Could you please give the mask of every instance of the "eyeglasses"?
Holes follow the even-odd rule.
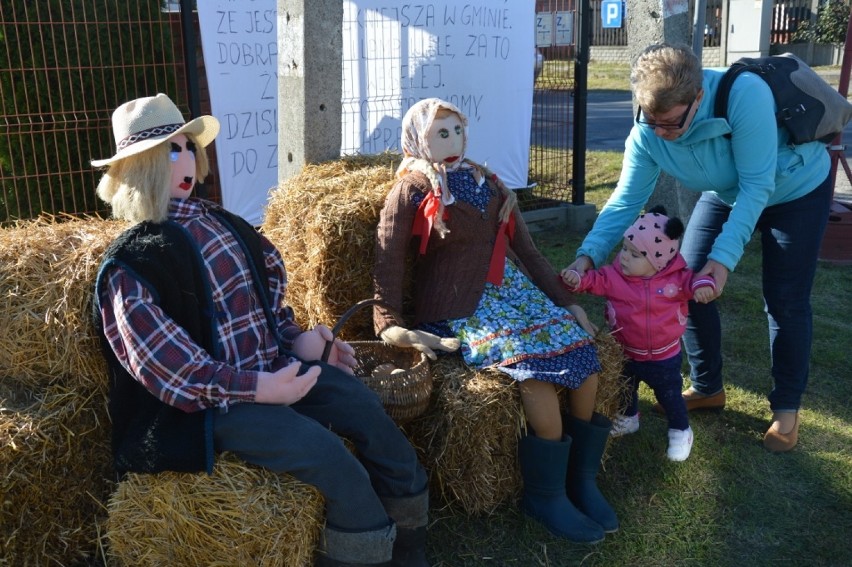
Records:
[[[637,109],[636,122],[638,123],[654,129],[658,128],[666,130],[677,130],[682,129],[688,117],[692,107],[695,102],[695,98],[689,104],[680,119],[678,123],[660,123],[648,121],[641,119],[642,110],[640,106]]]

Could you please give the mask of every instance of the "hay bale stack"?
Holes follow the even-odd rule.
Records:
[[[107,381],[104,362],[90,322],[90,303],[97,268],[105,248],[126,225],[113,220],[40,218],[0,229],[0,422],[0,492],[3,496],[0,511],[0,556],[14,564],[70,564],[93,555],[98,548],[98,523],[106,517],[105,503],[112,488],[108,420],[105,402]]]
[[[109,479],[110,469],[109,425],[103,398],[94,391],[86,392],[75,387],[73,378],[36,390],[13,384],[5,377],[0,384],[0,521],[0,564],[17,565],[72,565],[95,556],[99,547],[98,524],[106,520],[105,503],[114,485]]]
[[[76,385],[88,390],[105,389],[106,373],[102,355],[90,321],[90,304],[97,267],[107,246],[127,225],[121,222],[96,219],[80,219],[57,222],[53,217],[44,217],[33,221],[25,221],[0,231],[0,375],[13,376],[21,383],[36,388],[72,375]]]
[[[609,332],[601,331],[595,337],[595,343],[600,363],[602,367],[596,399],[596,411],[612,419],[622,408],[629,397],[629,390],[626,383],[619,378],[621,374],[625,360],[623,349]]]
[[[424,465],[429,471],[433,497],[454,506],[459,506],[468,514],[491,513],[501,504],[514,498],[520,490],[520,479],[517,461],[517,439],[524,425],[518,389],[512,380],[494,369],[475,371],[466,366],[460,356],[444,356],[433,364],[433,375],[437,385],[434,404],[426,414],[406,427],[414,444],[422,452]]]
[[[130,474],[121,482],[110,500],[106,536],[109,542],[110,557],[120,565],[137,567],[173,565],[208,565],[301,566],[312,565],[312,559],[324,521],[322,498],[317,490],[286,475],[280,475],[244,463],[226,453],[218,458],[212,475],[167,472],[156,475]]]
[[[382,154],[377,156],[351,156],[335,161],[305,167],[300,174],[290,179],[270,196],[262,231],[281,252],[287,267],[289,283],[287,301],[294,309],[298,323],[307,329],[319,323],[333,326],[347,309],[359,301],[373,296],[372,275],[376,228],[381,208],[394,180],[394,172],[401,159],[397,154]],[[371,310],[365,310],[351,318],[341,333],[341,337],[351,340],[373,338]]]

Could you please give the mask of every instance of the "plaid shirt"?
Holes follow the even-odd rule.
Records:
[[[226,409],[230,403],[254,402],[258,372],[270,370],[279,354],[276,338],[271,333],[260,301],[252,284],[248,261],[233,234],[207,212],[214,204],[198,199],[172,199],[169,206],[169,219],[182,225],[196,242],[203,259],[217,312],[217,335],[223,355],[218,361],[200,346],[158,306],[150,290],[130,272],[119,267],[110,270],[101,300],[101,311],[106,337],[118,359],[127,371],[163,402],[187,412],[197,411],[212,407]],[[287,280],[283,259],[275,247],[261,235],[265,263],[279,335],[286,349],[302,331],[293,320],[292,310],[283,304]]]

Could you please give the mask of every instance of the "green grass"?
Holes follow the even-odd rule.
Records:
[[[697,439],[689,460],[676,464],[666,460],[666,422],[651,411],[654,396],[644,385],[640,392],[641,429],[635,434],[613,441],[599,484],[619,514],[622,529],[595,546],[577,545],[555,537],[508,504],[488,517],[471,517],[437,506],[431,516],[429,555],[435,566],[599,566],[622,565],[663,566],[765,566],[788,565],[827,566],[852,565],[852,406],[852,374],[848,360],[852,338],[852,267],[820,263],[813,298],[815,336],[809,386],[803,404],[799,446],[788,454],[776,455],[763,450],[761,440],[771,415],[766,397],[771,387],[767,332],[760,291],[760,246],[755,240],[747,247],[743,260],[731,276],[719,304],[723,320],[723,347],[728,405],[722,413],[693,413],[690,420]],[[588,200],[600,206],[613,186],[621,156],[590,154],[588,171],[601,185]],[[571,262],[581,237],[563,234],[538,234],[538,244],[557,269]],[[603,325],[601,299],[583,295],[579,300],[596,323]]]

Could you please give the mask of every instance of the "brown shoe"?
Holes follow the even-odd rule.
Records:
[[[687,411],[700,410],[720,411],[725,407],[726,401],[726,394],[724,388],[717,393],[712,395],[705,395],[696,391],[691,387],[682,393],[686,405]],[[666,412],[660,403],[655,403],[652,408],[655,412],[663,414]]]
[[[796,412],[794,424],[790,430],[786,433],[780,432],[780,422],[776,418],[777,414],[773,414],[773,422],[765,434],[763,441],[764,447],[771,452],[786,452],[791,450],[797,445],[798,439],[798,431],[800,422],[798,412]]]

